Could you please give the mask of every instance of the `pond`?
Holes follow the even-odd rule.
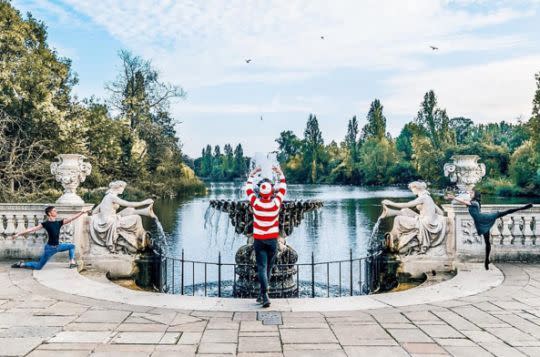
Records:
[[[351,251],[353,258],[366,257],[373,229],[382,210],[380,202],[384,199],[407,202],[415,197],[406,187],[369,187],[326,185],[299,185],[289,184],[286,200],[321,200],[325,205],[316,212],[306,213],[303,221],[287,239],[287,244],[293,247],[299,255],[298,263],[309,263],[313,254],[315,262],[322,262],[349,259]],[[179,259],[184,250],[184,259],[202,262],[217,262],[220,254],[222,263],[234,263],[237,250],[246,243],[246,237],[235,233],[227,214],[209,209],[209,200],[245,200],[242,182],[208,183],[209,195],[202,197],[196,197],[185,200],[159,200],[155,202],[154,209],[162,225],[165,236],[163,249],[167,256]],[[223,284],[224,296],[233,296],[235,272],[232,266],[224,266],[219,274],[216,264],[190,263],[182,264],[178,261],[167,260],[165,273],[168,292],[215,296]],[[367,266],[365,261],[356,261],[349,264],[319,265],[312,271],[307,265],[297,275],[300,296],[306,296],[313,292],[317,296],[342,296],[342,286],[349,286],[346,290],[355,295],[365,293],[365,283],[371,267]],[[484,203],[520,203],[530,201],[525,198],[512,199],[493,197],[484,197]],[[383,220],[379,228],[378,240],[391,228],[392,219]],[[433,192],[433,197],[438,204],[445,203],[440,193]],[[152,236],[160,235],[158,225],[151,227]],[[215,281],[223,282],[216,286]]]
[[[316,261],[344,259],[349,257],[349,249],[352,249],[354,257],[365,256],[372,230],[381,212],[381,202],[384,198],[399,201],[411,200],[414,196],[406,187],[368,187],[329,185],[299,185],[289,184],[286,200],[318,199],[324,201],[324,207],[315,213],[307,213],[302,222],[286,240],[299,254],[299,262],[308,262],[313,251]],[[223,262],[234,262],[234,255],[238,248],[246,243],[246,238],[235,233],[226,213],[214,212],[209,219],[205,228],[205,216],[211,199],[224,199],[245,200],[241,182],[208,183],[209,192],[207,196],[183,200],[157,200],[154,206],[155,211],[161,222],[166,235],[167,245],[166,250],[169,256],[180,257],[183,248],[186,259],[216,261],[220,251]],[[525,198],[506,198],[484,196],[484,203],[515,203],[530,202]],[[391,218],[382,222],[380,228],[381,234],[391,229]],[[440,204],[444,203],[441,194],[433,193],[434,199]],[[156,226],[152,226],[151,234],[158,234]]]

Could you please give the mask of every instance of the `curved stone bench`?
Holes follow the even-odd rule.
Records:
[[[492,264],[490,271],[485,271],[482,264],[470,263],[458,265],[458,274],[451,279],[434,285],[422,286],[405,291],[361,296],[330,298],[273,299],[270,310],[281,311],[343,311],[375,309],[389,307],[398,307],[422,304],[428,304],[470,296],[486,291],[501,284],[504,280],[504,274]],[[66,293],[101,300],[134,305],[186,310],[225,311],[252,311],[261,310],[260,305],[256,304],[254,299],[243,299],[184,296],[131,290],[105,280],[98,281],[83,276],[73,269],[66,269],[65,264],[51,263],[42,270],[33,272],[35,279],[44,286]]]

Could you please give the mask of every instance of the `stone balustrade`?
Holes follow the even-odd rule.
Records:
[[[20,258],[24,259],[27,258],[34,259],[40,256],[43,250],[43,246],[47,239],[46,232],[42,230],[24,236],[20,236],[15,239],[10,239],[14,234],[21,232],[26,229],[37,225],[45,220],[44,208],[51,204],[28,204],[0,203],[0,259]],[[72,242],[76,244],[78,256],[88,248],[88,238],[85,233],[85,228],[86,222],[85,218],[81,218],[62,227],[60,238],[61,242]],[[87,204],[77,205],[53,204],[57,209],[60,219],[73,215],[84,210],[93,207]]]
[[[536,205],[531,209],[522,211],[500,218],[491,230],[492,256],[492,261],[524,261],[540,259],[540,205]],[[448,236],[453,241],[457,258],[463,261],[478,261],[483,260],[485,252],[484,238],[477,234],[473,221],[466,207],[461,205],[444,205],[443,207],[454,224]],[[488,212],[506,210],[512,208],[520,207],[522,205],[482,205],[482,212]]]

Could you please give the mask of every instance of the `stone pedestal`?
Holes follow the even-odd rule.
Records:
[[[270,289],[269,293],[270,297],[292,297],[297,295],[298,291],[295,278],[297,273],[295,265],[298,259],[298,255],[292,247],[287,245],[282,245],[277,255],[275,264],[270,281]],[[258,296],[260,292],[260,286],[257,273],[255,253],[253,244],[249,243],[239,248],[236,254],[235,260],[238,265],[236,272],[238,279],[235,286],[234,297],[253,298]]]
[[[84,268],[90,270],[94,270],[106,273],[108,277],[112,279],[125,278],[133,278],[139,271],[136,262],[138,255],[117,253],[119,254],[112,254],[104,247],[102,247],[92,244],[91,248],[88,254],[83,257]]]

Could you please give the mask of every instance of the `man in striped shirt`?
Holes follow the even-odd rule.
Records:
[[[284,174],[279,167],[273,167],[272,170],[278,174],[279,183],[276,194],[270,180],[264,179],[259,185],[259,198],[255,193],[253,185],[253,178],[255,174],[261,171],[260,167],[250,173],[246,187],[246,193],[251,206],[253,210],[253,217],[254,221],[253,226],[254,250],[255,250],[258,275],[260,286],[260,295],[257,301],[261,303],[265,308],[270,306],[270,300],[268,294],[270,277],[277,253],[279,232],[279,213],[286,191],[286,182]]]

